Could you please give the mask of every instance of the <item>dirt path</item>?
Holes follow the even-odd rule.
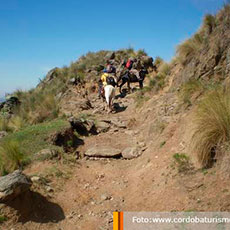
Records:
[[[189,175],[178,174],[177,169],[172,167],[172,155],[176,152],[182,151],[181,142],[185,136],[184,131],[188,127],[185,119],[179,115],[170,117],[171,122],[165,129],[163,134],[156,136],[150,134],[148,130],[150,127],[154,111],[149,118],[148,113],[141,112],[135,106],[132,94],[126,97],[115,101],[127,109],[115,114],[100,113],[95,115],[97,120],[115,121],[120,124],[125,124],[125,127],[120,126],[113,127],[106,132],[84,138],[84,145],[79,148],[80,153],[84,153],[90,148],[95,147],[99,148],[108,147],[114,147],[122,150],[127,147],[140,146],[143,148],[142,155],[137,158],[131,160],[107,158],[98,158],[94,159],[86,158],[81,159],[67,167],[66,170],[70,172],[68,179],[54,177],[51,179],[53,188],[52,195],[41,199],[39,204],[31,217],[24,221],[15,223],[15,221],[7,222],[7,229],[21,229],[25,230],[40,229],[74,230],[80,229],[95,230],[103,230],[112,229],[112,212],[117,210],[122,211],[176,211],[199,210],[228,210],[230,206],[229,200],[224,199],[230,194],[222,192],[223,188],[229,187],[210,171],[207,175],[200,171],[195,171]],[[52,162],[42,162],[26,170],[26,173],[33,174],[42,170],[49,166]],[[146,106],[148,111],[152,102],[156,108],[157,106],[156,100],[151,102]],[[40,218],[34,218],[37,214]],[[94,103],[99,103],[96,99]],[[139,116],[143,114],[147,116]],[[52,217],[51,213],[55,213]]]

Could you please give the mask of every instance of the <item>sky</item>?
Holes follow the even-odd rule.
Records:
[[[0,97],[17,89],[26,90],[36,86],[39,82],[39,78],[43,78],[49,70],[55,67],[59,67],[68,66],[70,63],[89,51],[110,50],[114,50],[131,47],[135,49],[144,49],[150,56],[154,57],[159,56],[168,62],[174,56],[176,47],[181,42],[189,37],[199,29],[205,14],[210,13],[215,14],[223,5],[226,0],[128,0],[119,0],[113,1],[97,0],[0,0]]]

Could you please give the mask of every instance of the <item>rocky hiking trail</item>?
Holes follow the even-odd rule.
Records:
[[[174,109],[172,105],[176,103],[170,94],[166,96],[159,95],[155,96],[140,109],[136,107],[133,92],[124,98],[116,97],[115,105],[118,109],[117,113],[107,114],[103,108],[103,103],[93,94],[89,100],[91,105],[83,111],[94,115],[99,131],[98,135],[81,136],[84,144],[79,146],[77,150],[82,157],[65,165],[62,160],[55,162],[49,160],[35,163],[27,168],[24,173],[30,176],[33,182],[32,192],[22,195],[15,200],[9,203],[6,209],[7,216],[12,216],[0,229],[21,229],[25,230],[38,229],[66,230],[83,229],[91,230],[95,229],[102,230],[112,229],[112,211],[161,211],[216,210],[228,210],[230,206],[228,199],[223,203],[224,198],[229,194],[221,191],[228,186],[214,177],[214,173],[205,174],[201,171],[192,171],[187,174],[179,175],[176,169],[172,167],[172,155],[177,152],[185,151],[186,139],[187,119],[186,115],[173,114]],[[150,132],[156,123],[155,116],[160,114],[169,124],[162,134],[154,135]],[[68,98],[69,106],[75,102],[76,94]],[[44,173],[55,165],[55,170],[49,175]],[[165,139],[167,143],[162,144]]]
[[[51,201],[58,206],[58,211],[55,211],[55,216],[50,217],[51,221],[59,223],[49,223],[49,213],[55,206],[48,209],[44,207],[40,210],[35,211],[34,215],[38,215],[42,219],[34,221],[32,218],[21,217],[22,222],[15,223],[13,218],[10,225],[14,229],[15,225],[19,229],[112,229],[112,212],[118,210],[123,210],[126,197],[130,197],[130,186],[138,187],[138,183],[129,178],[134,175],[135,168],[133,168],[135,159],[144,153],[147,147],[144,141],[138,138],[138,130],[133,126],[136,122],[133,109],[135,108],[134,101],[131,93],[124,98],[117,98],[114,105],[118,112],[107,114],[104,108],[106,106],[95,95],[90,100],[92,108],[87,108],[87,113],[95,113],[99,134],[83,137],[84,145],[78,146],[78,152],[85,155],[82,159],[79,159],[75,165],[71,167],[71,177],[64,182],[59,180],[52,183],[49,193]],[[46,162],[40,162],[34,164],[24,171],[26,175],[33,175],[46,170],[52,163]],[[69,104],[75,103],[74,94],[69,99]],[[32,181],[36,184],[36,178]],[[93,108],[97,109],[96,114]],[[37,181],[41,180],[38,176]],[[62,185],[60,189],[60,182]]]

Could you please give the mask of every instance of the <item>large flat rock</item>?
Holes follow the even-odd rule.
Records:
[[[96,147],[88,149],[85,153],[86,156],[93,157],[117,157],[121,156],[121,150],[115,148],[109,147]]]
[[[32,184],[32,181],[28,177],[18,170],[17,170],[12,173],[5,176],[0,177],[0,202],[3,202],[11,200],[15,198],[22,193],[28,191]]]

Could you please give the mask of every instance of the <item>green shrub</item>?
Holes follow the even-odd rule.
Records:
[[[173,155],[174,162],[176,165],[178,169],[179,174],[180,173],[184,173],[187,172],[193,168],[188,156],[182,153],[177,153]]]
[[[197,155],[199,161],[204,168],[210,166],[213,160],[213,151],[221,145],[225,143],[230,141],[230,93],[226,92],[222,89],[217,90],[213,90],[207,94],[199,104],[195,114],[194,123],[195,127],[193,131],[192,139],[191,143],[192,145],[192,149]]]
[[[164,141],[160,143],[160,148],[162,148],[166,143],[166,141]]]
[[[2,223],[6,221],[7,221],[7,217],[4,215],[0,215],[0,223]]]

